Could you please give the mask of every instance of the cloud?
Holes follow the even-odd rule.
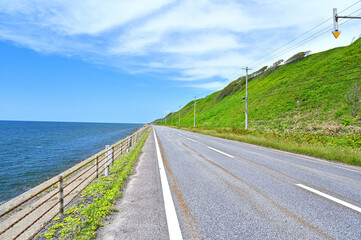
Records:
[[[220,90],[226,86],[228,84],[224,82],[220,82],[216,81],[217,82],[210,82],[206,83],[198,84],[187,85],[187,87],[196,88],[206,90],[211,90],[216,91]]]
[[[201,57],[196,58],[184,56],[178,58],[174,56],[171,62],[167,56],[163,62],[152,62],[151,65],[159,68],[170,69],[175,69],[180,73],[179,77],[173,78],[174,80],[187,81],[194,81],[206,79],[209,79],[213,77],[219,77],[223,79],[230,80],[233,76],[229,73],[233,73],[243,66],[241,64],[247,60],[244,56],[236,52],[231,51],[227,52],[218,52],[212,55]]]
[[[199,54],[214,51],[240,48],[241,44],[232,32],[241,26],[237,23],[247,21],[247,16],[240,11],[240,6],[236,6],[233,2],[220,4],[205,0],[193,1],[185,0],[173,5],[166,10],[151,18],[147,19],[141,24],[132,25],[121,34],[110,51],[112,52],[132,54],[160,52],[172,54]]]
[[[42,53],[64,55],[78,57],[84,60],[112,66],[132,74],[153,73],[174,81],[193,81],[197,83],[186,85],[198,88],[211,88],[215,89],[242,74],[241,67],[254,62],[253,69],[256,70],[265,64],[269,65],[281,58],[286,59],[297,52],[307,50],[314,52],[337,46],[349,44],[357,29],[345,24],[341,39],[336,42],[323,36],[284,54],[279,54],[282,50],[271,52],[278,47],[288,42],[331,16],[333,7],[338,7],[340,11],[355,2],[351,0],[343,1],[331,0],[326,4],[321,0],[260,0],[242,1],[230,0],[226,1],[210,0],[155,0],[151,1],[145,0],[131,1],[109,0],[105,1],[95,0],[74,1],[70,0],[57,1],[53,0],[13,0],[0,2],[0,39],[13,42]],[[304,37],[310,36],[333,22],[329,21]],[[262,62],[256,60],[265,56],[268,52],[274,57]],[[360,8],[356,6],[344,12],[347,14]]]
[[[218,1],[200,0],[196,1],[190,0],[179,1],[179,4],[175,5],[166,12],[151,19],[134,31],[147,32],[170,32],[177,31],[182,32],[192,30],[202,30],[206,29],[210,30],[215,29],[230,29],[233,31],[244,31],[244,28],[251,23],[250,21],[252,18],[247,13],[242,10],[242,6],[236,1]]]
[[[6,13],[10,16],[15,16],[20,19],[20,23],[24,23],[30,19],[30,23],[59,33],[65,35],[71,35],[82,34],[95,35],[121,25],[155,11],[169,4],[173,0],[154,0],[150,1],[146,0],[128,1],[109,0],[105,1],[98,0],[84,1],[63,0],[59,1],[49,0],[45,1],[33,0],[14,0],[0,3],[0,11]]]
[[[160,36],[155,34],[151,35],[145,34],[141,36],[142,35],[133,36],[130,34],[124,34],[118,38],[108,50],[109,53],[112,54],[116,55],[121,54],[132,56],[133,55],[143,55],[148,53],[149,48],[153,45],[157,44],[162,40]]]
[[[178,38],[173,41],[168,41],[161,47],[160,51],[166,53],[180,54],[191,55],[197,55],[206,54],[210,52],[220,52],[224,51],[242,49],[242,44],[238,41],[237,37],[229,33],[224,34],[208,33],[203,34],[194,34],[191,36]]]

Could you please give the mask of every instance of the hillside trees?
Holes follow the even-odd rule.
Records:
[[[275,63],[264,71],[265,76],[267,76],[272,73],[276,71],[284,61],[283,59],[276,61]]]
[[[265,66],[263,67],[257,71],[251,74],[250,78],[253,78],[264,73],[268,67],[269,66]]]
[[[290,64],[288,63],[296,62],[308,56],[311,52],[312,51],[307,51],[303,52],[300,52],[294,55],[286,61],[285,60],[285,64]]]

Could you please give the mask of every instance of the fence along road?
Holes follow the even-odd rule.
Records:
[[[85,160],[59,175],[43,183],[21,195],[5,203],[0,206],[0,239],[32,239],[57,215],[63,212],[66,207],[80,194],[82,190],[101,174],[107,174],[109,165],[117,158],[123,154],[129,151],[133,144],[137,142],[149,126],[144,126],[133,134],[111,146],[108,146],[102,151]]]
[[[361,168],[300,155],[203,135],[166,127],[154,126],[163,156],[164,165],[166,169],[182,234],[186,239],[345,239],[361,239]]]

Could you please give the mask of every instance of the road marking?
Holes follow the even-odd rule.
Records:
[[[165,209],[167,221],[169,235],[169,239],[173,240],[183,240],[182,236],[174,204],[169,186],[163,163],[163,160],[160,151],[156,134],[154,127],[153,129],[155,142],[158,161],[160,172],[161,182],[163,194]]]
[[[234,156],[230,155],[219,150],[211,147],[209,146],[207,146],[208,148],[212,150],[222,154],[231,158],[234,158]]]
[[[239,144],[246,147],[254,148],[258,149],[272,152],[293,157],[298,159],[301,160],[327,165],[328,166],[337,168],[358,173],[360,173],[360,170],[352,169],[358,167],[354,166],[348,166],[346,167],[340,166],[338,165],[343,163],[330,163],[329,161],[320,159],[313,157],[295,153],[287,152],[283,150],[272,149],[266,148],[268,147],[259,146],[247,143],[241,142],[236,142]],[[227,140],[228,139],[221,139],[223,140]],[[233,140],[228,140],[230,141],[232,141]]]
[[[197,141],[187,137],[185,138],[193,142],[197,143]]]
[[[302,188],[312,192],[323,197],[333,201],[347,207],[352,209],[360,213],[361,213],[361,208],[353,205],[351,204],[336,198],[309,187],[302,184],[295,184],[298,186]]]
[[[177,133],[178,136],[182,136],[182,135]]]

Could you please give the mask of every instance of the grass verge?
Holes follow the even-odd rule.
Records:
[[[56,217],[52,222],[46,232],[39,236],[38,239],[91,239],[95,238],[98,227],[102,226],[102,221],[109,213],[116,211],[114,204],[117,199],[122,195],[121,189],[124,185],[128,177],[133,171],[133,165],[135,164],[150,130],[148,130],[141,138],[132,151],[125,155],[115,160],[113,166],[110,167],[110,173],[108,177],[102,176],[89,185],[81,194],[79,198],[73,206],[65,211],[63,215]]]
[[[272,148],[297,153],[303,154],[324,159],[337,161],[352,165],[361,166],[361,149],[357,148],[344,147],[338,146],[332,146],[324,145],[316,143],[298,142],[291,139],[282,139],[270,136],[263,136],[247,134],[247,132],[241,133],[234,133],[230,130],[231,131],[223,130],[215,130],[195,128],[191,128],[181,127],[180,129],[191,131],[197,133],[238,141]]]

